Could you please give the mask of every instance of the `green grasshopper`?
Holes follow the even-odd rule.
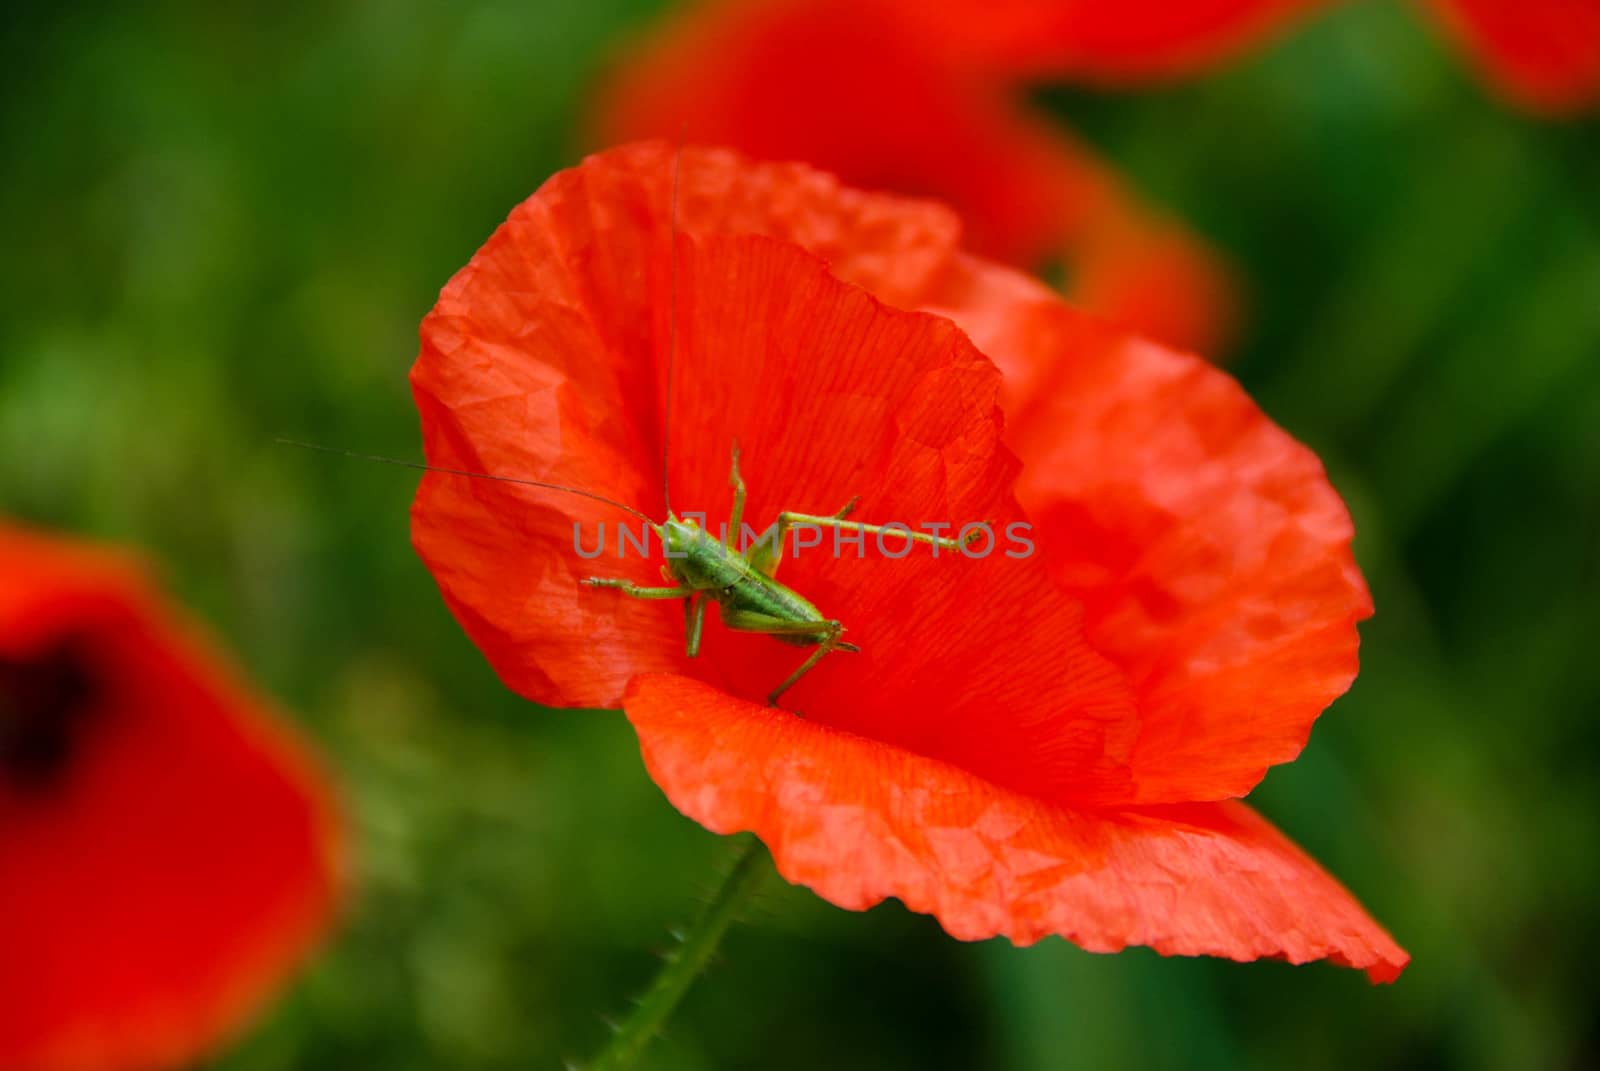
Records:
[[[844,624],[823,614],[811,601],[776,579],[785,537],[796,526],[853,530],[864,536],[892,533],[905,540],[955,552],[966,544],[899,526],[889,527],[847,521],[860,496],[830,516],[788,511],[780,513],[775,526],[746,549],[739,548],[747,489],[739,469],[739,448],[734,444],[730,482],[735,494],[728,532],[715,539],[692,518],[682,519],[672,510],[667,467],[676,343],[677,281],[677,212],[681,147],[673,172],[670,237],[672,242],[666,406],[662,440],[663,496],[668,518],[660,524],[636,508],[584,489],[542,481],[445,468],[280,438],[279,443],[431,472],[525,485],[577,495],[615,507],[647,523],[661,541],[668,562],[661,571],[669,586],[645,587],[623,579],[588,577],[582,582],[590,587],[613,589],[628,597],[650,600],[684,599],[687,656],[694,659],[699,653],[707,603],[717,602],[722,622],[731,630],[768,635],[787,645],[815,648],[800,666],[767,695],[771,706],[833,650],[859,652],[860,648],[842,640]]]
[[[859,495],[836,513],[828,516],[790,511],[781,512],[775,525],[744,550],[738,548],[747,489],[739,470],[739,450],[735,443],[730,481],[735,494],[728,532],[715,538],[692,517],[680,518],[668,503],[666,520],[658,524],[646,514],[619,501],[579,488],[543,481],[434,466],[378,455],[365,454],[279,437],[281,444],[430,472],[530,486],[576,495],[617,508],[645,522],[661,541],[667,560],[661,572],[671,586],[645,587],[623,579],[588,577],[582,582],[590,587],[614,589],[629,597],[650,600],[684,599],[687,656],[694,659],[699,653],[707,603],[717,602],[722,622],[731,630],[768,635],[782,643],[815,649],[805,661],[766,697],[771,706],[832,650],[858,652],[861,648],[840,639],[845,629],[841,621],[825,616],[811,601],[776,579],[786,535],[797,526],[846,529],[880,538],[886,534],[954,552],[963,550],[965,543],[898,526],[889,527],[846,520],[859,502]],[[984,536],[983,530],[972,532],[972,541]]]
[[[887,533],[954,552],[963,548],[961,542],[912,531],[847,521],[859,501],[859,495],[830,517],[784,510],[775,525],[746,549],[738,549],[747,490],[739,468],[739,448],[734,444],[730,482],[735,495],[728,527],[721,538],[714,538],[693,519],[679,519],[668,506],[668,519],[659,525],[644,517],[661,541],[668,560],[661,573],[671,586],[643,587],[626,580],[590,577],[582,581],[591,587],[615,589],[634,599],[684,599],[687,656],[694,659],[699,653],[707,603],[716,601],[722,622],[731,630],[769,635],[780,642],[796,646],[816,646],[810,656],[766,697],[771,706],[832,650],[858,652],[860,648],[841,639],[845,627],[839,620],[827,617],[808,599],[776,579],[786,535],[796,526],[845,529],[880,538]]]
[[[693,518],[681,519],[672,511],[667,467],[676,351],[677,278],[677,212],[682,150],[680,146],[673,170],[669,238],[671,244],[668,357],[662,441],[663,492],[668,518],[659,525],[630,507],[620,507],[648,522],[662,543],[667,562],[661,573],[669,586],[646,587],[624,580],[589,576],[583,582],[590,587],[615,589],[628,597],[651,600],[683,599],[687,656],[694,659],[699,653],[707,603],[716,601],[722,622],[731,630],[768,635],[782,643],[815,649],[804,662],[766,697],[771,706],[833,650],[859,652],[860,648],[841,639],[845,626],[837,619],[826,617],[811,601],[776,579],[786,536],[794,526],[849,528],[864,536],[893,532],[903,538],[956,552],[964,544],[899,527],[893,528],[845,521],[860,500],[858,495],[831,517],[784,510],[775,525],[749,548],[740,549],[747,489],[739,468],[739,447],[733,444],[730,484],[735,494],[728,526],[720,539],[712,538]]]

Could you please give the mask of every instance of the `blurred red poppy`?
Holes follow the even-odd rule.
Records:
[[[1331,0],[1129,0],[1113,5],[1084,0],[964,0],[935,4],[909,0],[871,0],[899,8],[929,28],[928,45],[966,69],[1016,77],[1062,77],[1117,86],[1196,73],[1287,29],[1295,18],[1333,5]],[[1600,5],[1591,0],[1424,0],[1452,37],[1470,53],[1498,91],[1528,109],[1552,115],[1574,114],[1600,103]]]
[[[1030,113],[1010,80],[971,76],[946,62],[938,41],[938,4],[897,11],[893,4],[848,0],[714,0],[692,8],[621,61],[601,95],[596,125],[603,144],[655,136],[729,145],[761,159],[801,160],[836,173],[855,186],[936,197],[957,208],[967,228],[967,244],[976,251],[1030,269],[1057,262],[1066,270],[1068,294],[1084,306],[1175,345],[1210,353],[1219,349],[1231,323],[1233,300],[1228,274],[1215,255],[1177,223],[1137,199],[1109,166],[1058,127]]]
[[[930,5],[916,0],[868,0],[892,8],[926,28],[926,47],[937,51],[964,69],[1004,78],[1070,78],[1082,82],[1117,85],[1195,73],[1239,53],[1286,28],[1295,16],[1327,7],[1334,0],[1122,0],[1114,5],[1094,0],[958,0]]]
[[[1314,456],[1273,425],[1228,377],[1199,361],[1084,318],[1023,275],[960,252],[955,216],[933,203],[855,192],[802,165],[755,164],[726,151],[683,152],[676,249],[670,242],[673,150],[653,142],[614,149],[556,176],[519,208],[449,284],[424,324],[412,381],[431,464],[577,485],[664,518],[660,468],[669,339],[676,338],[669,469],[674,506],[726,517],[730,444],[742,444],[749,519],[759,530],[784,509],[830,511],[859,494],[859,518],[908,523],[1037,520],[1038,553],[1024,558],[812,553],[785,562],[783,580],[846,623],[862,653],[832,655],[785,697],[805,719],[758,702],[799,660],[794,648],[711,626],[700,659],[685,658],[682,609],[583,586],[594,573],[658,584],[658,559],[577,554],[573,534],[630,519],[591,500],[509,483],[427,474],[413,506],[413,539],[452,610],[510,687],[545,705],[626,708],[652,775],[679,809],[716,831],[755,830],[785,876],[850,909],[897,896],[962,938],[1059,934],[1096,951],[1144,943],[1168,953],[1334,960],[1392,980],[1408,957],[1337,883],[1250,810],[1232,801],[1302,749],[1314,719],[1356,674],[1356,623],[1371,605],[1349,551],[1351,522]],[[1002,445],[1001,400],[1017,418],[1005,434],[1025,465]]]
[[[1447,31],[1475,58],[1495,85],[1513,101],[1535,111],[1557,116],[1587,111],[1600,104],[1600,5],[1591,0],[1431,0],[1429,6],[1436,11]]]
[[[114,1071],[179,1067],[191,1063],[239,1028],[281,984],[326,928],[334,898],[338,835],[327,786],[301,747],[196,633],[151,591],[135,563],[119,555],[0,524],[0,1021],[0,1066],[17,1071]]]

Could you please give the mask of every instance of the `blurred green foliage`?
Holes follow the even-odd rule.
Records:
[[[356,832],[361,879],[339,938],[265,1022],[217,1065],[235,1071],[299,1068],[484,1069],[545,1067],[589,1053],[651,972],[670,925],[692,917],[728,846],[673,812],[644,774],[630,730],[613,714],[537,711],[504,690],[449,617],[407,542],[411,474],[275,447],[278,434],[415,457],[418,437],[405,379],[421,314],[512,205],[576,156],[584,95],[612,46],[651,17],[656,0],[471,3],[166,3],[12,5],[0,30],[4,320],[0,324],[0,489],[6,513],[147,547],[171,583],[320,743],[342,782]],[[895,905],[850,915],[778,883],[691,998],[649,1061],[654,1068],[1580,1067],[1600,1062],[1600,1010],[1592,982],[1600,944],[1600,725],[1600,265],[1600,125],[1534,123],[1491,101],[1408,7],[1369,2],[1342,8],[1214,79],[1134,96],[1042,89],[1041,101],[1237,260],[1253,306],[1234,369],[1274,416],[1320,451],[1353,507],[1379,614],[1365,629],[1362,679],[1320,724],[1304,758],[1270,776],[1252,800],[1345,880],[1416,958],[1392,990],[1332,968],[1089,955],[1065,945],[960,944]]]

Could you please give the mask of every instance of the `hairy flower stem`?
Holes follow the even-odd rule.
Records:
[[[588,1071],[622,1071],[632,1068],[713,956],[724,934],[765,879],[767,871],[760,842],[749,835],[728,876],[691,928],[679,936],[677,947],[673,949],[630,1015],[620,1024],[608,1045],[587,1066]]]

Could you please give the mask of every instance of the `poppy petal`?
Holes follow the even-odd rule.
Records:
[[[1130,791],[1125,760],[1137,725],[1131,695],[1120,673],[1085,643],[1079,607],[1052,587],[1042,564],[1004,541],[1008,525],[1022,522],[1009,489],[1016,462],[999,444],[998,373],[947,319],[889,308],[798,247],[754,235],[712,233],[719,205],[744,202],[719,154],[684,154],[675,280],[667,239],[672,153],[658,146],[605,154],[558,178],[522,207],[449,288],[424,329],[424,350],[413,373],[432,463],[559,481],[649,503],[659,465],[642,436],[665,402],[642,394],[664,390],[666,339],[676,338],[671,455],[674,508],[720,523],[730,512],[729,451],[738,442],[749,493],[746,522],[761,532],[784,510],[828,514],[857,498],[856,519],[885,524],[992,522],[996,536],[977,554],[902,553],[893,536],[877,547],[830,540],[783,565],[783,581],[844,624],[863,652],[835,654],[794,689],[790,699],[819,719],[961,764],[1019,789],[1078,798],[1121,798]],[[686,659],[681,606],[581,586],[585,574],[656,578],[660,557],[587,560],[573,551],[573,520],[600,522],[604,509],[586,500],[500,482],[428,474],[414,510],[414,538],[459,617],[510,686],[541,702],[614,706],[630,676],[667,664],[753,698],[766,694],[806,656],[767,637],[709,624],[700,658]],[[813,174],[780,166],[741,171],[764,185]],[[677,293],[676,325],[667,323],[671,294]]]
[[[862,652],[836,655],[792,691],[787,700],[814,719],[960,764],[1018,788],[1079,799],[1126,793],[1124,757],[1136,726],[1130,693],[1120,675],[1084,642],[1079,607],[1052,589],[1042,564],[1008,534],[1011,524],[1025,524],[1008,492],[1016,462],[999,446],[998,374],[948,320],[889,309],[793,246],[742,236],[684,246],[679,398],[696,400],[680,410],[674,434],[674,483],[687,503],[711,503],[711,517],[725,517],[730,498],[722,458],[731,440],[740,443],[749,490],[747,516],[759,531],[786,509],[826,514],[855,499],[854,519],[913,527],[943,521],[951,535],[966,522],[988,521],[994,534],[972,553],[907,551],[891,538],[850,542],[813,532],[817,550],[784,562],[782,580],[846,626]],[[726,632],[708,637],[705,657],[735,694],[761,697],[805,656],[762,636]]]
[[[56,770],[10,781],[0,765],[0,1037],[0,1066],[37,1071],[173,1067],[191,1063],[238,1029],[284,981],[328,925],[337,883],[339,833],[328,789],[304,750],[224,666],[191,626],[165,610],[128,560],[0,525],[0,656],[17,663],[69,642],[91,685],[83,719]]]
[[[923,17],[883,5],[827,0],[732,1],[699,5],[620,62],[603,94],[595,125],[602,143],[656,136],[725,144],[762,159],[805,160],[860,187],[934,196],[956,208],[967,228],[965,244],[974,251],[1031,269],[1058,260],[1067,268],[1072,298],[1155,337],[1210,352],[1220,346],[1231,319],[1229,274],[1213,252],[1134,196],[1089,147],[1028,112],[1019,94],[1005,87],[962,76],[928,48]]]
[[[815,718],[955,762],[1018,790],[1101,804],[1223,798],[1248,792],[1270,764],[1295,757],[1318,713],[1346,688],[1356,669],[1356,622],[1371,606],[1348,552],[1349,520],[1314,457],[1273,426],[1232,382],[1195,359],[1134,340],[1072,312],[1027,276],[956,252],[949,215],[926,203],[850,192],[803,166],[745,163],[733,154],[688,149],[682,158],[679,410],[680,507],[727,515],[725,454],[735,438],[745,445],[752,523],[766,524],[779,509],[827,510],[884,482],[864,444],[880,440],[884,414],[920,412],[889,395],[882,367],[845,410],[818,373],[852,363],[857,340],[880,335],[955,359],[943,336],[889,321],[871,302],[843,315],[844,291],[795,258],[781,275],[769,250],[747,265],[725,245],[718,269],[689,240],[732,230],[777,234],[824,251],[834,271],[893,299],[950,315],[1004,367],[1012,444],[1031,460],[1020,487],[1046,536],[1046,565],[1090,610],[1091,640],[1138,683],[1137,717],[1117,684],[1097,668],[1067,697],[1023,655],[1042,636],[1080,653],[1046,665],[1092,667],[1068,620],[992,653],[986,664],[1007,687],[1009,717],[1034,728],[1014,744],[1043,758],[1024,763],[994,731],[978,732],[955,704],[948,719],[877,693],[907,680],[945,681],[965,664],[936,633],[1019,634],[992,600],[923,605],[955,587],[927,561],[850,563],[784,575],[853,629],[878,629],[866,656],[837,656],[796,694]],[[415,377],[431,461],[549,479],[654,502],[650,429],[603,446],[594,464],[588,429],[623,429],[663,404],[640,386],[664,380],[672,148],[657,142],[611,151],[556,179],[520,210],[448,290],[425,330]],[[682,618],[675,608],[578,590],[579,576],[619,571],[574,555],[571,519],[607,516],[583,501],[451,477],[428,477],[415,510],[416,541],[459,617],[511,686],[538,701],[612,707],[632,674],[673,668],[752,696],[784,677],[796,659],[761,637],[729,636],[694,664],[682,658]],[[1004,503],[919,497],[921,481],[890,480],[890,496],[864,504],[880,520],[1000,518]],[[525,393],[562,403],[508,423],[477,403],[486,368],[516,405]],[[968,354],[964,405],[979,407],[970,431],[938,430],[951,444],[992,434],[992,403]],[[1037,588],[996,586],[986,564],[963,564],[965,578],[1034,612]],[[569,346],[545,323],[617,324],[632,332]],[[1063,715],[1095,727],[1069,748],[1035,749]],[[1005,470],[975,467],[962,477],[974,486],[1003,484]],[[694,272],[743,273],[740,285],[695,283]],[[819,318],[803,322],[785,310],[799,302]],[[656,577],[648,564],[631,565],[641,583]],[[549,442],[554,427],[573,445]]]
[[[752,831],[766,843],[782,876],[847,909],[863,910],[893,895],[915,911],[934,915],[950,935],[967,941],[1003,935],[1022,945],[1055,933],[1093,952],[1147,944],[1163,954],[1214,955],[1243,961],[1272,956],[1298,963],[1320,959],[1364,969],[1375,983],[1396,979],[1409,958],[1338,883],[1256,813],[1239,803],[1196,804],[1114,812],[1077,809],[1005,790],[953,766],[725,695],[699,682],[665,674],[636,680],[624,703],[648,770],[676,808],[716,833]]]
[[[951,287],[940,309],[961,322],[1007,375],[1008,442],[1027,462],[1016,489],[1039,531],[1043,555],[1057,581],[1086,606],[1090,641],[1126,671],[1139,696],[1140,730],[1131,759],[1136,791],[1126,802],[1154,803],[1234,797],[1248,793],[1270,766],[1298,755],[1317,716],[1350,686],[1358,669],[1356,623],[1372,613],[1370,596],[1350,551],[1353,524],[1315,455],[1270,421],[1231,377],[1196,358],[1120,332],[1042,296],[1028,302],[1026,280],[1001,281],[983,264],[968,265],[968,297]],[[1003,292],[1012,301],[1008,309],[990,300]]]
[[[1448,32],[1475,57],[1495,84],[1514,101],[1532,110],[1556,116],[1586,111],[1600,101],[1600,4],[1586,0],[1433,0],[1431,4]]]
[[[517,209],[446,288],[421,328],[422,350],[410,374],[430,464],[475,472],[552,481],[602,494],[659,518],[666,514],[660,491],[660,425],[673,279],[669,248],[676,152],[661,142],[614,149],[554,178]],[[613,708],[633,673],[677,668],[682,662],[682,623],[661,605],[594,595],[576,586],[583,576],[628,574],[644,585],[661,585],[659,575],[639,562],[620,563],[625,513],[590,501],[489,481],[431,474],[422,481],[412,512],[413,541],[457,618],[510,687],[538,703]],[[676,207],[682,233],[750,232],[783,236],[826,258],[842,278],[859,278],[887,300],[910,306],[940,273],[955,247],[959,226],[949,212],[933,204],[859,193],[818,172],[796,165],[752,165],[731,153],[684,150]],[[719,445],[708,465],[724,464],[732,439]],[[610,535],[603,558],[591,559],[602,532]],[[681,406],[701,404],[689,393]]]

